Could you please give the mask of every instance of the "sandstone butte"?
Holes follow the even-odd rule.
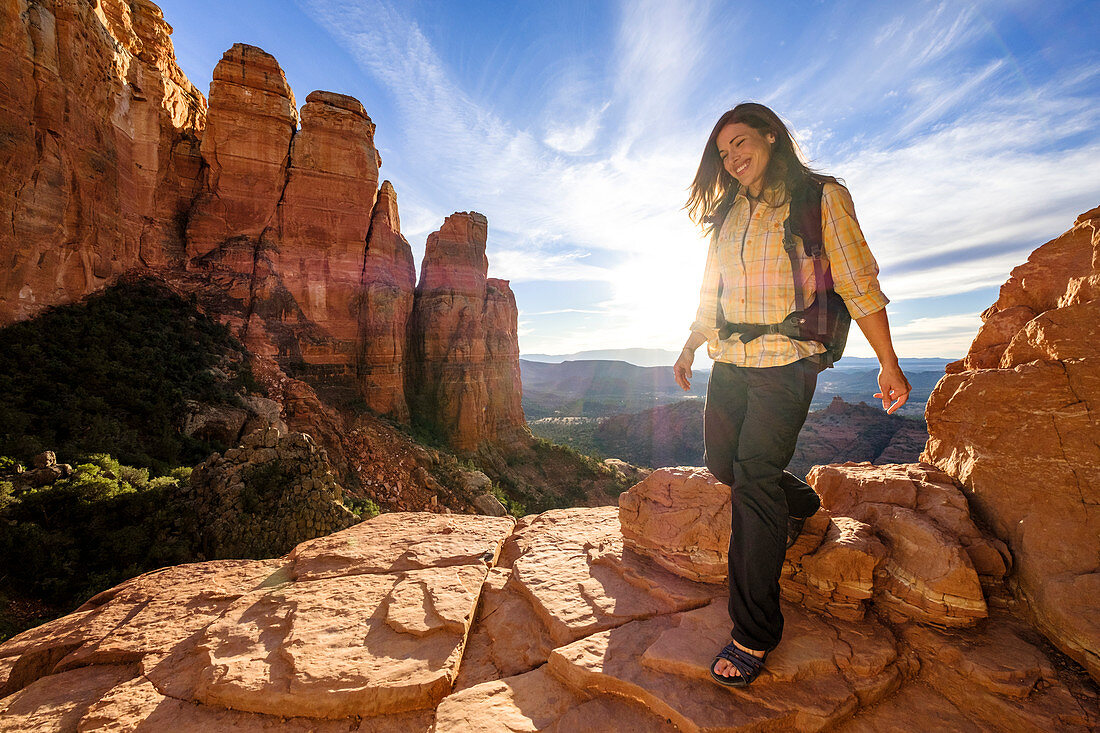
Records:
[[[401,234],[395,187],[378,179],[381,160],[374,143],[375,126],[359,100],[333,92],[313,91],[300,109],[277,61],[259,48],[236,43],[214,67],[208,102],[177,66],[166,20],[150,1],[13,0],[0,6],[0,115],[0,205],[13,222],[0,233],[0,325],[31,317],[50,305],[68,303],[135,273],[156,276],[181,293],[195,295],[200,308],[229,325],[253,353],[272,362],[259,369],[288,388],[290,426],[314,435],[338,461],[364,448],[344,443],[355,428],[319,406],[361,401],[375,413],[433,428],[456,450],[469,454],[485,446],[522,447],[531,441],[520,406],[516,303],[506,280],[487,278],[487,221],[478,213],[455,213],[429,238],[418,288],[410,245]]]

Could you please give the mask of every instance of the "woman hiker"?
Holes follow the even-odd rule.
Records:
[[[904,406],[911,389],[894,353],[885,307],[888,301],[877,283],[878,266],[860,231],[849,192],[833,178],[812,173],[801,160],[786,126],[772,110],[760,104],[744,103],[721,115],[706,144],[687,205],[690,217],[712,235],[697,314],[687,341],[673,368],[677,383],[687,391],[695,349],[705,342],[714,364],[707,391],[704,421],[705,463],[714,476],[731,487],[732,530],[728,556],[729,602],[733,641],[717,654],[710,670],[716,682],[731,687],[751,684],[763,667],[767,654],[779,644],[783,628],[779,580],[785,553],[821,501],[811,487],[786,470],[809,408],[820,370],[833,359],[822,341],[807,339],[802,323],[824,317],[811,307],[820,289],[835,291],[838,311],[841,302],[869,341],[880,363],[878,397],[889,414]],[[798,240],[816,240],[826,259],[807,257]],[[812,223],[820,209],[820,234],[809,224],[799,227],[798,217]],[[803,235],[797,239],[791,236],[792,228]]]

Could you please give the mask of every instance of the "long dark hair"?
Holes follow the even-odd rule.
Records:
[[[773,134],[776,140],[771,147],[768,165],[764,173],[764,191],[768,192],[776,183],[784,183],[783,195],[800,185],[814,173],[805,163],[785,124],[773,110],[759,103],[745,102],[722,114],[715,125],[708,139],[695,177],[690,187],[690,194],[686,207],[691,219],[702,226],[707,234],[711,234],[714,227],[720,224],[740,188],[738,181],[725,170],[718,152],[716,140],[721,130],[729,123],[742,123],[755,129],[762,135]],[[768,205],[779,206],[783,201],[767,201]]]

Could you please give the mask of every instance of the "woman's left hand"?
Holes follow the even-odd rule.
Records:
[[[897,364],[881,367],[878,377],[880,391],[873,396],[882,400],[883,407],[888,414],[892,414],[906,404],[911,390],[911,386],[900,368]]]
[[[694,355],[694,351],[686,347],[681,352],[673,367],[675,382],[685,391],[690,391],[690,381],[692,377],[692,366]]]

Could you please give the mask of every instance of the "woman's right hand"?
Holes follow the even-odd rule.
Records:
[[[694,351],[685,347],[673,366],[675,381],[685,391],[690,391],[690,380],[692,376],[691,368],[694,356]]]

